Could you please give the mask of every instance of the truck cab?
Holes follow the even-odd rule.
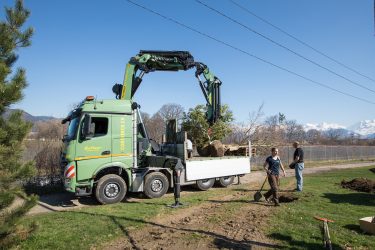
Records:
[[[103,193],[97,195],[110,199],[116,197],[120,200],[126,195],[127,187],[131,182],[133,163],[133,129],[134,112],[131,107],[131,102],[128,100],[102,100],[98,101],[91,97],[87,97],[77,108],[72,111],[64,121],[69,122],[66,136],[64,136],[64,146],[62,154],[62,163],[64,175],[64,185],[66,190],[81,195],[88,195],[92,193],[97,186],[99,179],[103,176],[110,175],[117,180],[119,175],[122,180],[112,181],[109,177],[107,182],[103,184],[103,190],[96,190]]]

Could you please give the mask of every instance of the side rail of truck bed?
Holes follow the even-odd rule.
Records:
[[[250,157],[222,157],[220,158],[216,158],[206,159],[202,160],[186,161],[186,181],[190,181],[228,176],[232,176],[246,174],[250,173]]]

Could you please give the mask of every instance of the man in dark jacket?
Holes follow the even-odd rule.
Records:
[[[297,186],[296,191],[297,191],[301,192],[303,188],[303,179],[302,172],[304,168],[304,152],[300,146],[299,142],[297,141],[296,140],[293,144],[294,149],[295,147],[294,157],[293,157],[295,165],[295,174],[297,182]]]

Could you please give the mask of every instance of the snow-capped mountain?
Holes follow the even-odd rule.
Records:
[[[345,126],[334,123],[328,123],[324,122],[319,124],[307,123],[304,127],[305,131],[307,131],[311,129],[315,129],[323,132],[328,131],[332,129],[339,129],[346,130],[348,135],[349,134],[353,133],[359,135],[364,138],[375,138],[375,119],[373,120],[367,120],[361,121],[349,127],[345,127]]]
[[[332,123],[328,123],[325,122],[317,124],[308,123],[305,125],[304,126],[305,131],[307,131],[313,129],[321,131],[326,131],[332,129],[346,129],[346,127],[338,124]]]
[[[354,125],[349,127],[348,129],[352,130],[354,132],[363,136],[370,136],[374,137],[375,133],[375,119],[373,120],[365,120],[355,124]]]

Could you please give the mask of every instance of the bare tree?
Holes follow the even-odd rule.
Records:
[[[170,104],[165,104],[161,107],[157,113],[159,113],[159,114],[163,119],[165,121],[172,119],[177,119],[177,121],[180,121],[182,119],[184,111],[184,109],[181,105],[173,103],[168,103]]]
[[[245,143],[250,140],[251,141],[253,141],[259,131],[259,130],[261,126],[260,120],[264,115],[263,109],[264,105],[263,102],[258,108],[256,111],[253,111],[249,113],[249,118],[247,123],[244,122],[235,124],[231,127],[232,133],[225,138],[224,142],[227,143],[233,143],[241,145]]]
[[[25,153],[24,158],[31,158],[35,160],[36,166],[37,171],[39,176],[44,175],[55,175],[59,173],[60,168],[59,163],[62,144],[61,138],[62,139],[66,129],[67,125],[62,125],[60,119],[53,119],[55,120],[42,121],[36,122],[35,127],[36,133],[32,140],[27,141],[26,145],[26,149]]]
[[[305,134],[305,139],[308,143],[312,144],[316,144],[320,143],[320,142],[322,138],[322,134],[319,130],[313,129],[309,129]]]
[[[285,134],[286,142],[289,143],[295,141],[303,141],[303,140],[305,136],[305,132],[302,125],[298,124],[296,120],[287,120],[285,123]]]
[[[66,129],[66,124],[65,126],[61,124],[61,120],[57,119],[53,119],[55,120],[43,121],[37,122],[36,125],[37,134],[36,137],[37,139],[54,140],[58,140],[62,139],[63,136]]]
[[[279,121],[279,115],[275,115],[269,117],[265,119],[264,124],[258,134],[257,140],[259,144],[264,145],[268,147],[270,146],[274,146],[283,144],[284,131],[282,127],[280,126]]]
[[[145,112],[140,112],[142,120],[146,128],[146,130],[149,126],[149,124],[151,120],[151,118],[149,114]]]
[[[346,132],[344,129],[330,129],[326,131],[324,133],[327,139],[329,144],[339,144],[339,141],[345,138],[347,133]]]
[[[157,112],[150,118],[146,124],[146,128],[148,132],[148,134],[150,138],[155,140],[155,141],[160,143],[162,141],[162,137],[165,132],[165,121],[161,115]]]
[[[160,143],[162,139],[163,134],[165,133],[166,125],[167,120],[173,119],[177,119],[177,121],[179,121],[183,118],[184,109],[181,105],[177,104],[169,103],[171,104],[164,104],[154,115],[150,116],[149,114],[145,113],[142,112],[141,115],[146,128],[148,132],[149,137]]]

